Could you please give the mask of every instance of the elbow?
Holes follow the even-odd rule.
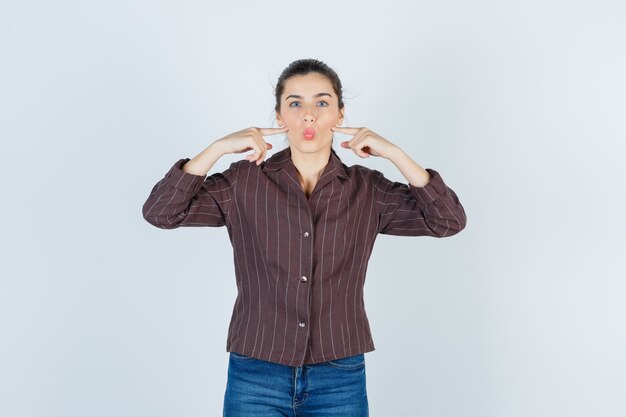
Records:
[[[430,228],[432,232],[431,235],[434,237],[441,238],[450,237],[456,235],[466,228],[467,219],[464,212],[462,212],[454,215],[452,218],[440,219]]]
[[[173,229],[179,227],[179,224],[175,222],[172,222],[169,216],[165,216],[151,213],[144,204],[144,206],[142,209],[142,215],[145,221],[154,226],[158,228],[165,229]]]
[[[465,213],[461,213],[453,220],[449,221],[449,227],[445,234],[439,237],[449,237],[457,234],[465,229],[467,222],[467,218]]]

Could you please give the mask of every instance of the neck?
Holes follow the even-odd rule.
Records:
[[[308,200],[315,187],[324,169],[329,162],[330,152],[330,147],[329,149],[311,154],[305,154],[294,152],[292,147],[291,158],[297,172],[303,192]]]
[[[321,173],[328,163],[331,152],[330,148],[319,152],[307,154],[296,152],[292,147],[291,154],[291,158],[296,168],[301,175],[308,176]]]

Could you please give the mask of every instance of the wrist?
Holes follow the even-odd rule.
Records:
[[[207,152],[213,154],[219,158],[229,153],[226,149],[224,145],[223,139],[218,139],[207,147],[205,150]]]
[[[386,156],[386,160],[387,159],[394,163],[394,164],[402,158],[407,156],[405,152],[399,147],[397,145],[393,144],[388,152]]]

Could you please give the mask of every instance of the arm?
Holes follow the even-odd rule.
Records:
[[[255,152],[244,159],[260,165],[268,149],[272,149],[272,145],[264,141],[263,135],[273,135],[286,132],[287,128],[258,128],[252,127],[235,132],[216,141],[192,159],[181,159],[174,164],[166,174],[153,188],[142,208],[143,218],[153,225],[165,229],[171,229],[183,226],[221,226],[226,223],[234,186],[236,182],[237,163],[233,163],[225,172],[214,174],[205,179],[208,172],[220,157],[229,153],[240,153],[250,150]]]
[[[466,213],[453,190],[446,186],[438,172],[432,169],[424,169],[398,147],[381,136],[366,128],[336,127],[334,131],[353,135],[352,140],[341,142],[342,147],[351,149],[360,157],[367,158],[371,155],[385,158],[391,161],[407,179],[409,185],[390,181],[377,171],[373,171],[373,177],[376,199],[379,210],[379,233],[411,236],[426,235],[438,237],[452,236],[466,227]]]
[[[379,213],[379,233],[392,235],[448,237],[458,233],[466,227],[466,214],[455,192],[446,185],[438,172],[430,168],[425,170],[429,175],[430,179],[428,183],[422,187],[390,181],[378,171],[374,171],[374,185]]]
[[[207,177],[186,172],[190,160],[186,158],[178,161],[172,166],[163,179],[155,185],[143,206],[142,211],[144,219],[154,226],[165,229],[171,229],[183,226],[221,226],[225,224],[232,197],[233,187],[235,183],[236,163],[231,164],[230,168],[221,173],[217,173]]]

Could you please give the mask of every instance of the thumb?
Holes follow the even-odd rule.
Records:
[[[344,141],[340,143],[343,148],[347,148],[351,147],[349,145],[349,141]]]

